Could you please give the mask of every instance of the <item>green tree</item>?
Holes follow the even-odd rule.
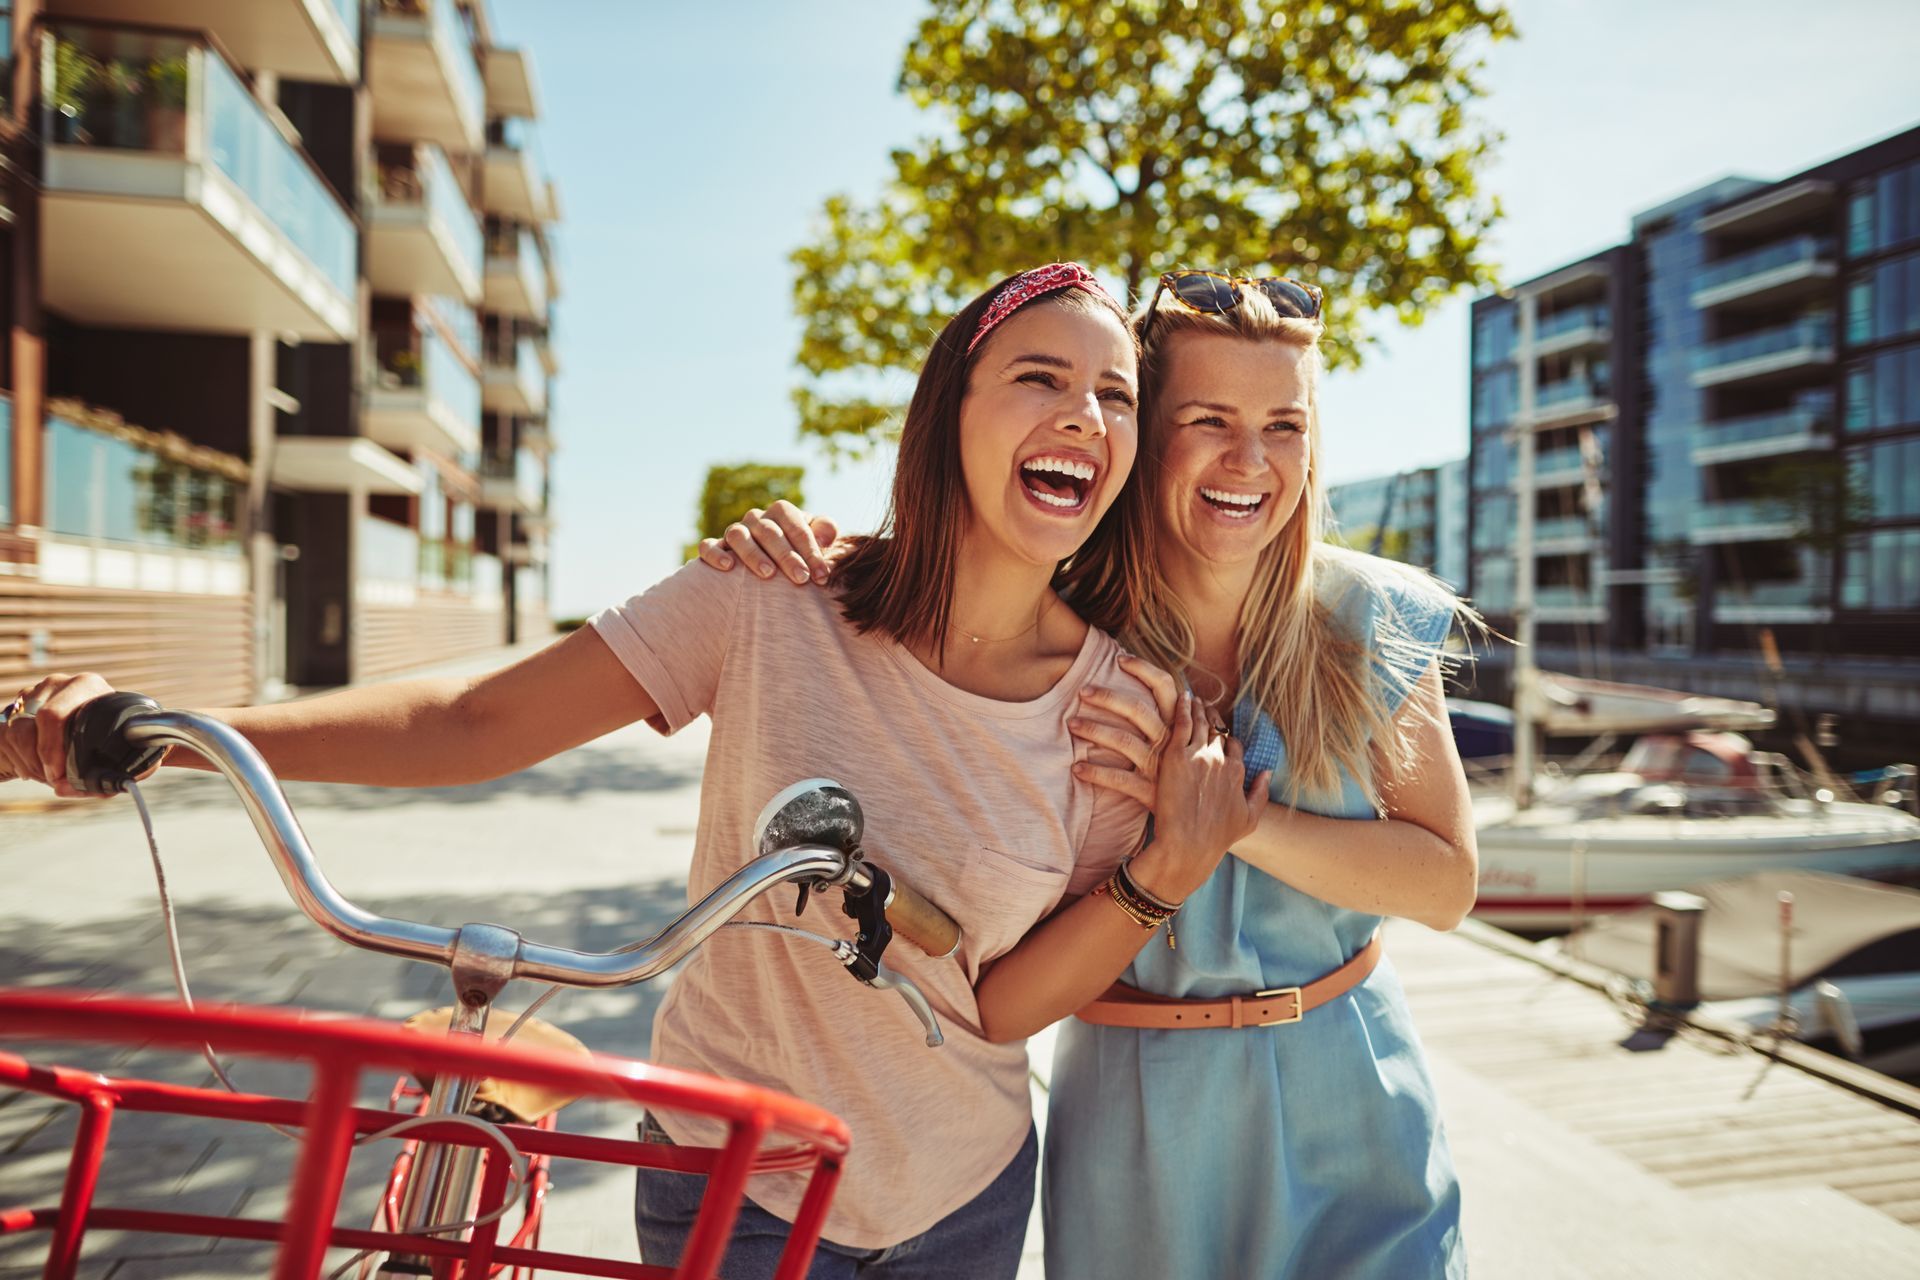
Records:
[[[793,254],[803,382],[793,393],[803,432],[854,451],[884,436],[899,406],[887,392],[916,367],[928,339],[966,299],[1010,269],[1057,259],[1076,259],[1122,283],[1136,304],[1159,272],[1179,264],[1304,276],[1328,292],[1329,350],[1335,362],[1355,362],[1368,341],[1363,318],[1384,309],[1410,325],[1457,288],[1490,282],[1483,241],[1499,210],[1477,185],[1495,136],[1473,114],[1486,45],[1513,32],[1501,0],[936,0],[904,58],[898,85],[933,121],[927,136],[893,154],[893,177],[870,204],[840,194],[826,201],[815,237]]]
[[[764,508],[780,498],[803,506],[803,467],[796,465],[743,463],[734,465],[717,465],[709,468],[700,499],[695,542],[685,549],[689,558],[696,553],[698,539],[721,536],[727,525],[753,507]]]

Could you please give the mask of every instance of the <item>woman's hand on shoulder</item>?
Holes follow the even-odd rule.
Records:
[[[81,797],[89,795],[71,784],[66,770],[68,720],[83,705],[115,690],[104,678],[91,672],[74,675],[53,674],[25,687],[0,709],[10,713],[0,718],[0,780],[12,778],[44,783],[62,797]]]
[[[1270,772],[1264,772],[1247,785],[1243,747],[1230,735],[1214,730],[1195,695],[1183,693],[1160,761],[1156,789],[1153,842],[1134,859],[1133,876],[1148,891],[1171,902],[1180,902],[1209,878],[1223,856],[1255,829],[1269,802]]]
[[[740,563],[765,580],[781,572],[797,585],[824,584],[830,577],[835,557],[831,552],[839,534],[835,523],[823,516],[811,516],[783,498],[766,509],[755,508],[727,527],[722,538],[706,538],[699,544],[698,557],[709,566],[726,572]]]

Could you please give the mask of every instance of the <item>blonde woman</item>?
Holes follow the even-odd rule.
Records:
[[[1444,930],[1458,923],[1474,901],[1477,857],[1464,777],[1443,714],[1439,644],[1464,607],[1424,575],[1323,541],[1318,384],[1319,294],[1295,282],[1173,272],[1135,322],[1142,339],[1142,422],[1152,424],[1140,474],[1156,527],[1129,647],[1183,677],[1243,747],[1249,776],[1271,767],[1273,804],[1206,882],[1187,897],[1114,988],[1064,1027],[1054,1067],[1044,1181],[1048,1274],[1055,1280],[1119,1276],[1345,1277],[1391,1280],[1464,1275],[1457,1182],[1401,988],[1376,939],[1383,916],[1407,917]],[[778,556],[815,571],[827,567],[800,513],[785,510],[738,525],[702,555],[771,572]],[[1134,767],[1091,779],[1164,811],[1155,745],[1142,735],[1079,719],[1075,735],[1125,756]]]

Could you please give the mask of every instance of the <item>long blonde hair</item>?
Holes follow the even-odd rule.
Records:
[[[1155,422],[1135,476],[1156,515],[1169,430],[1157,417],[1172,351],[1183,334],[1221,335],[1256,343],[1279,342],[1301,349],[1307,408],[1307,462],[1304,488],[1292,518],[1261,554],[1239,618],[1237,636],[1240,690],[1273,720],[1286,746],[1289,770],[1286,799],[1292,804],[1333,801],[1340,793],[1344,773],[1356,781],[1376,811],[1382,811],[1381,789],[1410,759],[1410,736],[1390,711],[1395,693],[1407,693],[1408,683],[1387,673],[1424,670],[1428,655],[1401,611],[1402,597],[1449,613],[1474,628],[1478,617],[1441,583],[1419,570],[1326,543],[1325,485],[1322,478],[1318,394],[1321,324],[1280,315],[1257,289],[1245,289],[1237,306],[1221,314],[1196,313],[1171,300],[1150,318],[1144,308],[1133,320],[1144,339],[1141,363],[1142,423]],[[1136,652],[1175,673],[1188,672],[1195,656],[1195,632],[1190,613],[1172,590],[1156,558],[1148,560],[1135,594],[1140,610],[1127,639]],[[1356,591],[1372,596],[1372,634],[1359,633],[1351,624]],[[1362,627],[1370,611],[1359,610]]]

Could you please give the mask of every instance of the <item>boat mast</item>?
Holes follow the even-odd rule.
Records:
[[[1535,713],[1536,704],[1535,511],[1534,483],[1536,443],[1534,423],[1537,383],[1534,337],[1537,325],[1537,295],[1529,289],[1517,297],[1517,352],[1519,359],[1514,478],[1515,505],[1514,578],[1515,649],[1512,669],[1513,723],[1513,755],[1509,778],[1510,793],[1517,809],[1530,808],[1538,759]]]

